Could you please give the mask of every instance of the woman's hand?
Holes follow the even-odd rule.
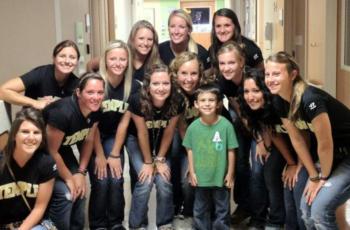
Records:
[[[166,181],[170,181],[171,173],[170,169],[166,163],[164,162],[156,162],[156,167],[157,173],[159,173]]]
[[[34,108],[41,110],[45,108],[46,106],[55,101],[53,97],[51,96],[45,96],[37,100],[36,101],[33,105]]]
[[[262,140],[256,144],[256,161],[258,161],[258,158],[261,163],[262,164],[263,164],[267,161],[269,156],[270,156],[270,152],[266,149],[264,144],[264,140]]]
[[[310,205],[311,205],[313,201],[316,197],[319,191],[325,183],[325,181],[324,180],[312,181],[311,182],[310,178],[304,190],[304,195],[306,199],[307,204]]]
[[[107,162],[109,166],[112,177],[115,178],[120,179],[122,176],[123,170],[121,160],[119,156],[119,158],[109,157],[108,156]]]
[[[300,170],[300,168],[298,172],[298,166],[296,165],[286,165],[284,170],[282,174],[282,179],[285,189],[288,185],[289,190],[292,190],[294,187],[297,181],[297,175]]]
[[[148,179],[148,180],[150,183],[154,172],[154,168],[153,164],[146,164],[144,163],[141,170],[139,174],[139,180],[142,184],[143,183]]]
[[[101,180],[107,177],[107,161],[104,155],[102,154],[98,154],[100,155],[96,155],[95,159],[95,163],[94,174],[98,176],[96,177]]]
[[[73,180],[73,175],[71,178],[66,180],[65,182],[67,186],[70,191],[72,201],[74,202],[76,200],[77,196],[77,190],[74,179]]]
[[[81,198],[81,199],[85,197],[86,191],[86,180],[85,175],[84,175],[81,173],[75,173],[73,176],[73,178],[75,186],[75,199],[79,197]]]

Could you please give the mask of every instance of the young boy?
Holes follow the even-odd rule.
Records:
[[[195,229],[205,230],[208,229],[229,229],[230,196],[229,189],[233,186],[234,168],[234,148],[238,147],[236,136],[232,125],[228,120],[219,115],[220,108],[222,104],[222,97],[219,89],[213,85],[208,84],[202,86],[195,91],[195,106],[199,111],[200,117],[190,124],[187,130],[183,143],[187,150],[188,154],[190,181],[191,185],[195,187],[194,216],[194,221]],[[215,219],[211,222],[210,208],[213,203],[215,206]]]

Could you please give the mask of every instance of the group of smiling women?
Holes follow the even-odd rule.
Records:
[[[19,77],[9,80],[0,87],[0,98],[9,103],[24,106],[14,119],[0,162],[0,229],[46,229],[44,224],[40,224],[43,219],[54,223],[59,230],[84,229],[84,211],[87,186],[85,175],[89,174],[91,187],[88,216],[90,229],[123,229],[125,206],[123,183],[125,153],[129,156],[132,197],[128,221],[128,229],[146,229],[148,225],[148,203],[153,184],[156,184],[156,225],[158,229],[173,229],[173,218],[190,218],[193,214],[193,190],[187,179],[187,154],[181,143],[188,126],[199,114],[194,105],[194,93],[201,84],[216,84],[225,96],[228,102],[222,112],[234,125],[239,141],[239,147],[236,151],[234,201],[238,206],[231,216],[233,225],[249,216],[248,229],[337,229],[335,211],[350,198],[350,110],[323,90],[310,86],[302,79],[298,65],[290,54],[279,52],[268,57],[264,63],[261,51],[254,42],[241,35],[241,29],[236,15],[232,10],[224,8],[216,11],[213,17],[211,38],[212,44],[208,51],[191,38],[192,18],[182,9],[172,11],[167,22],[170,39],[158,45],[157,33],[152,25],[144,19],[133,24],[127,44],[120,40],[110,41],[102,55],[89,63],[87,72],[78,78],[73,73],[79,61],[79,50],[74,42],[66,40],[56,45],[53,52],[53,64],[38,67]]]

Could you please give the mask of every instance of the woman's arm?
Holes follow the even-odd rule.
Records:
[[[80,152],[80,156],[79,169],[81,169],[85,171],[87,167],[91,157],[93,148],[94,146],[94,140],[96,132],[98,132],[97,134],[99,134],[98,130],[98,122],[95,122],[91,128],[90,128],[88,136],[85,139],[83,143],[82,148]]]
[[[98,179],[102,179],[106,177],[107,177],[107,160],[104,154],[104,150],[101,142],[100,133],[99,129],[97,127],[94,140],[94,152],[96,156],[95,159],[95,163],[94,174],[96,174]]]
[[[139,174],[139,179],[142,183],[147,179],[150,181],[152,177],[153,173],[153,162],[149,140],[148,131],[144,118],[135,114],[131,113],[131,116],[134,122],[137,129],[138,140],[140,149],[142,153],[144,163],[142,168]]]
[[[179,117],[179,115],[178,115],[171,118],[168,125],[167,126],[164,130],[161,141],[159,151],[157,154],[157,156],[161,157],[165,157],[168,151],[170,145],[171,145],[175,130]]]
[[[295,185],[297,181],[297,175],[300,169],[298,171],[298,164],[299,163],[294,160],[286,142],[282,135],[280,133],[276,133],[276,134],[271,133],[271,135],[272,141],[274,145],[281,154],[286,161],[286,165],[283,171],[282,176],[282,180],[284,183],[284,187],[287,187],[291,190]]]
[[[131,117],[131,113],[130,111],[126,111],[121,119],[121,120],[118,125],[114,144],[112,149],[111,154],[115,156],[120,156],[120,153],[122,150],[123,145],[125,141],[127,135],[127,131],[130,121]]]
[[[271,134],[272,141],[274,145],[281,154],[286,161],[287,165],[292,166],[296,166],[297,164],[293,158],[291,152],[290,152],[287,144],[282,135],[278,133],[274,134]]]
[[[46,128],[47,134],[47,143],[50,154],[52,156],[56,163],[58,172],[61,178],[64,180],[68,187],[70,191],[72,196],[72,200],[75,200],[77,196],[77,192],[75,186],[72,173],[70,171],[65,164],[59,152],[58,151],[62,143],[64,137],[64,133],[56,128],[48,124],[47,124]]]
[[[322,177],[327,177],[330,175],[332,167],[333,161],[333,141],[332,134],[331,125],[328,114],[326,113],[320,113],[322,114],[317,115],[311,122],[313,126],[315,135],[317,140],[317,150],[321,167],[321,173]]]
[[[165,180],[170,181],[171,173],[170,169],[166,163],[165,158],[166,155],[172,142],[172,141],[177,123],[178,120],[180,115],[171,118],[168,125],[167,126],[164,130],[164,132],[161,141],[159,151],[157,154],[156,163],[157,171]]]
[[[82,146],[80,153],[80,159],[78,173],[75,173],[73,176],[77,191],[77,195],[81,197],[82,198],[85,196],[86,192],[86,186],[87,188],[85,177],[88,164],[91,157],[94,145],[94,139],[96,132],[98,124],[98,122],[94,123],[92,127],[90,128],[88,136],[85,139]]]
[[[120,156],[127,134],[127,130],[130,122],[131,117],[131,113],[130,111],[126,111],[118,125],[117,131],[115,137],[115,141],[113,147],[109,156],[107,160],[111,171],[112,177],[114,177],[121,178],[122,174],[122,170],[123,170],[121,161]]]
[[[151,163],[153,159],[152,158],[151,150],[148,135],[148,129],[144,118],[135,114],[131,113],[131,116],[134,122],[137,129],[137,133],[139,145],[140,145],[140,149],[143,155],[143,159],[145,163]]]
[[[30,213],[24,220],[20,227],[17,229],[22,230],[29,230],[33,228],[34,226],[39,224],[43,217],[46,209],[50,200],[50,199],[53,189],[55,179],[53,178],[43,183],[39,184],[39,188],[36,199],[34,207]]]
[[[313,178],[318,176],[318,172],[317,171],[312,160],[311,155],[309,151],[308,146],[301,132],[295,126],[292,121],[288,120],[289,119],[282,118],[282,120],[283,124],[287,131],[290,137],[293,146],[298,155],[306,169],[307,169],[309,176],[309,177]]]
[[[61,131],[54,127],[48,124],[47,124],[46,128],[47,134],[47,142],[49,151],[54,160],[55,160],[60,177],[66,181],[67,180],[71,179],[72,175],[68,168],[66,166],[59,152],[58,151],[62,143],[65,134]]]
[[[48,103],[49,105],[49,101],[43,100],[36,100],[29,97],[25,96],[22,94],[25,90],[25,87],[23,81],[18,77],[15,78],[10,80],[6,82],[2,85],[0,87],[0,98],[5,101],[11,104],[26,106],[31,106],[38,109],[43,109]]]
[[[309,151],[308,146],[301,133],[290,120],[286,119],[282,119],[283,124],[287,131],[290,137],[293,146],[298,155],[309,174],[309,180],[304,190],[304,195],[307,203],[310,205],[314,199],[324,183],[324,180],[319,180],[319,176],[317,171],[312,160],[311,155]]]

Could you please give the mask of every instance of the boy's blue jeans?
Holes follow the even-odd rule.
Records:
[[[195,229],[202,230],[220,229],[221,230],[229,230],[230,202],[230,190],[224,187],[195,187],[195,197],[193,215],[194,213],[194,223]],[[212,204],[214,205],[215,215],[213,222],[211,219],[211,210]]]
[[[153,185],[155,183],[157,191],[156,198],[157,202],[156,219],[156,224],[159,228],[164,225],[169,225],[172,223],[174,212],[173,199],[172,184],[166,180],[158,174],[156,174],[152,177],[151,181],[147,180],[143,183],[137,181],[133,192],[129,217],[129,228],[136,228],[147,227],[148,223],[147,212],[148,214],[148,203]],[[130,159],[138,175],[139,175],[143,165],[143,157],[139,147],[137,137],[129,135],[126,142],[127,151],[128,151]],[[167,163],[170,168],[170,163],[167,159]]]
[[[112,229],[117,227],[121,227],[124,219],[124,210],[125,204],[123,184],[124,180],[122,176],[120,179],[113,178],[110,172],[110,168],[107,165],[107,177],[99,180],[94,172],[95,166],[95,156],[93,156],[90,161],[89,168],[89,173],[91,184],[91,191],[89,203],[89,220],[90,228],[93,229],[105,228]],[[101,137],[102,144],[104,151],[105,156],[107,159],[113,147],[115,141],[115,137],[113,134],[113,136]],[[124,164],[124,155],[121,151],[121,161],[122,167]]]

